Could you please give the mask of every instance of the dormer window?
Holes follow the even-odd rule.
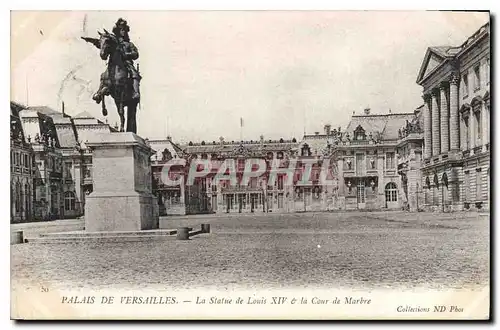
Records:
[[[354,132],[354,140],[366,140],[366,134],[364,129],[363,129],[361,125],[358,125]]]
[[[311,153],[309,145],[306,143],[302,146],[301,151],[301,156],[311,156]]]

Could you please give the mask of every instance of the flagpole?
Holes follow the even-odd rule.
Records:
[[[241,116],[240,119],[240,139],[241,143],[243,141],[242,136],[243,119]]]

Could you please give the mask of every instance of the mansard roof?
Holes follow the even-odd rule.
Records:
[[[367,135],[371,133],[375,136],[379,134],[381,140],[398,140],[398,131],[407,121],[411,121],[415,116],[413,112],[411,113],[399,113],[381,114],[359,115],[353,115],[344,133],[344,134],[349,133],[352,139],[355,129],[359,129],[359,125],[365,131]]]

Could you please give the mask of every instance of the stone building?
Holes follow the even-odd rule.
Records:
[[[39,107],[21,109],[19,113],[24,132],[33,150],[34,168],[32,188],[32,218],[37,219],[51,219],[60,218],[64,213],[62,174],[62,154],[53,118],[44,113],[50,110]]]
[[[399,113],[373,114],[366,108],[363,115],[353,115],[346,129],[342,132],[338,132],[333,142],[333,155],[337,162],[338,180],[339,179],[337,208],[349,210],[358,209],[400,209],[408,204],[407,195],[403,188],[403,178],[407,177],[405,173],[404,177],[399,170],[398,152],[407,147],[413,136],[403,136],[401,130],[415,120],[416,113]],[[416,140],[415,145],[411,144],[409,149],[417,149],[418,139],[415,135]]]
[[[421,170],[423,155],[423,118],[422,111],[423,105],[415,110],[413,118],[405,123],[398,131],[397,158],[398,173],[401,177],[401,182],[404,202],[402,206],[405,210],[413,211],[418,211],[423,209],[423,194]]]
[[[264,140],[263,136],[257,141],[226,142],[222,137],[218,142],[189,143],[180,146],[173,143],[171,139],[150,141],[152,148],[159,152],[152,157],[157,188],[161,193],[161,206],[166,214],[294,212],[368,209],[376,210],[405,208],[414,211],[418,209],[421,185],[420,166],[422,156],[423,130],[421,122],[422,115],[420,107],[413,112],[403,113],[372,114],[368,108],[363,115],[353,115],[345,130],[331,129],[331,125],[325,125],[324,132],[304,135],[303,140]],[[249,159],[265,161],[265,174],[241,183],[246,163]],[[232,185],[227,181],[213,180],[224,160],[233,161],[237,185]],[[172,159],[185,160],[170,167],[170,174],[176,177],[183,177],[175,187],[168,187],[162,184],[165,163]],[[196,172],[201,174],[188,185],[189,164],[197,160],[210,162],[211,166],[208,172],[204,172],[204,165],[197,164]],[[287,176],[292,176],[291,184],[287,184]],[[277,176],[271,185],[271,175]]]
[[[11,221],[46,220],[60,218],[72,218],[82,216],[84,212],[85,196],[91,192],[93,184],[92,175],[92,151],[86,147],[85,142],[90,135],[102,132],[113,132],[117,130],[84,112],[72,117],[65,113],[64,104],[60,112],[45,106],[35,106],[27,107],[11,101]]]
[[[10,122],[10,174],[11,180],[10,182],[11,222],[21,222],[33,220],[33,178],[35,174],[34,157],[34,153],[29,137],[25,135],[19,113],[19,112],[25,108],[21,105],[11,102],[10,105],[11,109]]]
[[[218,141],[195,143],[190,142],[186,145],[178,146],[172,143],[170,138],[166,141],[175,149],[167,153],[168,157],[176,157],[180,155],[189,164],[194,160],[204,160],[209,161],[211,165],[210,172],[202,177],[194,179],[191,185],[186,182],[189,172],[189,167],[179,166],[175,175],[184,175],[183,184],[176,190],[175,195],[178,200],[174,212],[179,213],[179,206],[184,205],[186,214],[201,213],[234,213],[267,212],[284,212],[293,210],[293,189],[284,184],[284,173],[276,173],[276,179],[273,185],[268,185],[268,177],[250,178],[247,185],[240,184],[245,168],[246,159],[262,159],[270,170],[273,160],[283,161],[283,166],[287,166],[287,160],[294,155],[295,149],[298,144],[295,139],[289,140],[265,140],[263,136],[259,140],[253,141],[227,142],[221,137]],[[233,185],[224,180],[214,184],[212,180],[225,160],[229,160],[233,162],[238,184]],[[159,141],[154,140],[150,142],[154,150]],[[171,207],[167,207],[166,213],[170,214]],[[273,171],[266,171],[269,175]],[[166,154],[162,150],[162,155]]]
[[[424,161],[421,169],[424,191],[424,206],[426,210],[446,211],[468,209],[489,209],[489,200],[490,136],[489,132],[490,120],[490,99],[489,95],[490,83],[490,28],[489,23],[483,26],[460,46],[428,47],[416,82],[423,87],[424,145]]]
[[[157,152],[151,157],[151,161],[153,180],[153,190],[158,199],[159,215],[186,215],[186,197],[184,180],[185,174],[185,169],[182,162],[184,155],[183,150],[176,144],[172,140],[170,136],[165,140],[163,139],[149,140],[150,147]],[[167,170],[172,180],[181,179],[180,183],[173,185],[169,185],[165,183],[162,176],[165,170]],[[168,169],[164,169],[167,163],[178,160],[178,164],[171,164]]]

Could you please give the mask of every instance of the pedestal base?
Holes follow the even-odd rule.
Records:
[[[94,193],[87,197],[86,205],[85,224],[85,230],[90,232],[101,231],[126,231],[149,230],[159,228],[158,219],[154,207],[155,197],[151,194],[133,192],[128,193]]]
[[[142,138],[133,133],[108,133],[95,136],[85,144],[93,149],[92,167],[93,171],[93,192],[86,198],[85,209],[85,231],[89,232],[108,231],[132,231],[158,229],[159,225],[157,198],[152,193],[152,179],[150,157],[153,153],[151,149]]]

